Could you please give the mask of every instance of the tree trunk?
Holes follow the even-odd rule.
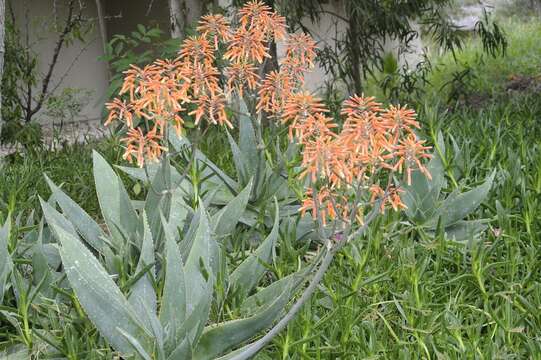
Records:
[[[358,94],[362,94],[361,63],[361,59],[359,37],[359,23],[356,12],[352,12],[349,17],[349,27],[348,31],[349,41],[349,56],[350,76],[353,83],[350,87],[350,92]]]
[[[184,34],[184,30],[186,26],[186,8],[184,0],[169,0],[170,23],[170,27],[171,37],[175,39],[182,39]]]
[[[5,34],[5,0],[0,0],[0,83],[3,78],[4,60],[5,44],[4,46]],[[3,121],[1,112],[2,108],[2,90],[0,85],[0,132],[1,134]]]
[[[104,53],[104,55],[107,54],[107,44],[108,40],[107,35],[107,29],[105,19],[104,10],[102,4],[102,0],[95,0],[97,9],[98,20],[100,35],[102,41],[102,45]],[[110,66],[108,61],[106,64],[109,78],[113,77],[112,76]]]

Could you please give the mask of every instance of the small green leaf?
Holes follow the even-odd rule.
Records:
[[[8,246],[11,226],[11,221],[9,216],[5,223],[0,229],[0,304],[2,304],[5,289],[7,280],[12,270],[13,266],[12,260],[8,250]]]

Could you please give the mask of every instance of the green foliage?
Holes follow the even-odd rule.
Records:
[[[68,145],[57,151],[30,151],[23,154],[17,153],[4,157],[0,166],[1,175],[0,180],[0,222],[4,221],[9,213],[14,214],[24,213],[24,217],[28,216],[30,211],[39,208],[38,194],[45,195],[49,190],[43,174],[47,174],[55,183],[61,184],[66,191],[74,196],[75,201],[80,204],[93,216],[98,216],[98,202],[93,188],[92,169],[88,164],[92,162],[91,151],[93,147],[99,150],[109,161],[118,162],[122,160],[122,150],[117,139],[113,137],[92,143]]]
[[[433,235],[438,232],[443,232],[447,238],[457,241],[463,241],[477,237],[479,233],[487,228],[486,220],[463,220],[469,215],[475,211],[487,197],[495,176],[495,172],[488,176],[484,183],[466,192],[461,192],[457,188],[444,199],[440,198],[445,179],[445,173],[446,169],[444,163],[447,163],[444,140],[440,132],[436,146],[436,150],[427,168],[432,177],[431,181],[418,171],[413,172],[411,185],[403,184],[404,194],[401,196],[406,207],[405,212],[410,221],[418,227],[424,228],[428,233]],[[460,149],[456,146],[455,163],[461,156]]]
[[[484,105],[491,99],[500,100],[500,95],[505,101],[508,96],[508,87],[513,77],[519,77],[536,78],[539,74],[539,54],[541,47],[537,39],[541,34],[541,24],[531,19],[524,21],[513,17],[500,21],[503,30],[506,34],[508,44],[505,56],[492,57],[482,55],[480,49],[483,45],[481,40],[477,38],[467,39],[464,50],[458,55],[456,61],[450,55],[437,56],[433,61],[434,69],[429,78],[430,86],[427,91],[430,101],[446,98],[450,99],[452,104],[457,101],[475,106]],[[476,98],[483,101],[472,101]],[[534,85],[530,91],[536,89]]]
[[[24,114],[23,102],[19,90],[19,85],[25,82],[36,86],[37,78],[36,70],[37,66],[37,58],[31,53],[29,49],[23,46],[21,42],[21,34],[9,16],[6,15],[4,47],[5,47],[3,76],[1,81],[2,101],[1,111],[3,124],[0,128],[0,143],[8,143],[39,144],[41,140],[41,135],[32,130],[32,128],[27,128],[23,122]]]
[[[0,280],[10,277],[6,287],[3,280],[1,288],[9,292],[2,314],[21,336],[11,340],[14,344],[22,342],[34,355],[37,348],[48,356],[56,352],[65,356],[81,356],[82,349],[72,348],[55,337],[55,324],[43,325],[49,321],[41,315],[54,307],[68,308],[64,315],[57,314],[64,322],[75,316],[84,323],[73,330],[81,336],[84,329],[95,327],[99,332],[98,344],[104,341],[120,354],[145,359],[175,359],[179,358],[213,359],[255,336],[276,321],[291,298],[296,278],[290,277],[285,286],[273,298],[253,300],[252,294],[273,261],[273,255],[278,244],[280,217],[278,203],[274,210],[274,224],[269,235],[255,250],[245,252],[239,266],[229,275],[228,259],[223,250],[229,244],[224,240],[236,232],[236,225],[244,214],[252,188],[251,183],[230,199],[230,205],[215,207],[205,191],[197,209],[190,208],[184,198],[194,197],[191,192],[177,197],[177,191],[193,189],[182,189],[178,171],[165,159],[153,171],[145,202],[132,202],[122,181],[102,156],[93,152],[95,186],[106,231],[47,177],[52,194],[48,201],[40,201],[45,221],[36,226],[29,217],[26,233],[8,235],[10,226],[8,221],[0,234],[2,259],[15,259],[16,266],[12,268],[9,261],[4,260]],[[258,304],[257,308],[242,317],[240,308],[245,302]],[[21,274],[22,263],[32,267],[32,277]],[[8,252],[8,238],[19,239],[22,234],[24,240],[18,240]],[[179,221],[178,203],[188,211]],[[153,229],[150,219],[159,218],[159,224]],[[229,315],[216,318],[214,314],[223,314],[226,308]],[[32,254],[32,262],[20,261]],[[165,188],[180,183],[181,187]],[[212,206],[207,211],[204,203]],[[22,229],[18,220],[17,229]]]
[[[175,55],[178,49],[179,44],[179,40],[165,38],[163,31],[156,27],[148,28],[139,23],[134,30],[129,35],[115,34],[107,44],[105,55],[99,58],[100,60],[108,63],[111,75],[109,87],[106,94],[107,100],[118,93],[122,85],[124,75],[123,72],[128,69],[131,65],[142,66],[152,62],[155,58],[169,58]]]
[[[317,22],[322,16],[330,17],[334,23],[333,43],[324,44],[320,50],[318,60],[332,80],[341,82],[346,88],[348,93],[362,93],[365,88],[365,82],[370,76],[383,71],[388,59],[385,52],[387,42],[391,39],[396,42],[398,60],[404,60],[406,55],[415,52],[415,42],[422,34],[435,42],[438,49],[454,54],[464,46],[464,37],[460,28],[454,25],[449,15],[449,9],[455,4],[451,1],[443,0],[421,0],[405,3],[401,1],[346,1],[340,4],[337,11],[329,10],[329,1],[311,0],[302,2],[286,1],[281,4],[291,26],[300,28],[305,31],[310,31],[303,26],[301,20],[308,17]],[[493,55],[505,51],[507,44],[501,28],[486,16],[483,20],[477,23],[476,32],[481,36],[486,51]],[[411,84],[412,79],[406,63],[403,70],[392,72],[407,76],[401,81],[409,87],[422,88],[426,83],[427,70],[417,69],[418,84]],[[415,26],[415,22],[421,25],[422,30]],[[431,64],[425,62],[422,66],[426,67]]]

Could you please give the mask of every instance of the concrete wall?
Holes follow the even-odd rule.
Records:
[[[99,56],[103,55],[102,42],[96,25],[93,30],[87,35],[85,44],[75,41],[68,46],[63,47],[53,74],[50,85],[50,89],[56,89],[54,93],[59,95],[66,88],[87,89],[93,92],[87,100],[80,117],[81,120],[91,120],[100,118],[103,104],[102,100],[108,84],[106,66],[103,62],[98,60]],[[58,36],[52,28],[54,23],[54,0],[11,0],[17,24],[25,37],[27,27],[32,50],[38,55],[38,72],[43,75],[48,69],[53,57],[54,49]],[[90,21],[95,21],[97,12],[94,1],[83,1],[85,6],[84,15]],[[64,1],[56,1],[56,8],[58,23],[62,27],[63,16],[66,12],[66,8],[59,5]],[[44,109],[36,115],[36,119],[42,122],[48,122],[56,120],[47,118]],[[38,93],[41,88],[41,81],[33,92]]]
[[[55,93],[60,94],[65,88],[88,89],[93,92],[77,120],[97,120],[101,118],[105,96],[108,85],[107,65],[98,59],[103,53],[102,43],[97,22],[97,12],[94,0],[79,0],[85,6],[84,13],[88,21],[94,23],[93,31],[87,35],[85,43],[75,41],[69,46],[62,49],[51,83],[51,88],[56,88]],[[38,56],[39,62],[38,66],[40,73],[45,73],[52,58],[54,46],[58,37],[51,29],[54,13],[54,4],[57,4],[58,21],[61,22],[66,9],[60,6],[66,0],[11,0],[19,28],[24,32],[26,28],[25,19],[30,18],[28,25],[31,47]],[[167,34],[169,30],[169,19],[168,0],[102,0],[106,14],[106,20],[108,39],[114,34],[129,34],[140,23],[150,26],[158,26]],[[343,36],[345,29],[343,21],[333,16],[325,16],[315,25],[308,18],[302,23],[311,30],[316,41],[320,44],[333,44],[335,38]],[[314,92],[320,89],[326,78],[323,68],[318,67],[306,76],[307,87]],[[200,16],[201,8],[195,5],[201,0],[188,0],[187,18],[192,19]],[[335,0],[325,5],[330,11],[344,16],[344,9],[340,0]],[[48,118],[42,110],[36,118],[44,123],[56,120]],[[396,44],[389,40],[388,50],[397,52]],[[278,55],[283,54],[284,50],[283,44],[278,44]],[[221,6],[227,5],[231,0],[219,0]],[[415,65],[416,57],[407,58],[409,63]],[[417,45],[420,50],[421,46],[420,40]],[[36,90],[42,88],[40,83]]]

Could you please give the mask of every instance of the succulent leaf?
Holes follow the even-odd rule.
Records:
[[[104,241],[105,235],[103,231],[95,221],[74,201],[68,196],[46,176],[44,176],[52,192],[52,198],[61,208],[64,216],[70,221],[84,240],[97,251],[104,253],[105,248],[109,248],[108,244]]]
[[[156,294],[153,287],[153,284],[155,276],[155,267],[153,266],[145,272],[146,273],[138,279],[132,287],[128,300],[133,307],[137,314],[141,314],[145,313],[145,308],[149,308],[155,315],[157,306]],[[139,260],[136,269],[136,273],[143,271],[146,266],[155,263],[154,248],[154,243],[151,231],[147,220],[146,213],[143,213],[143,238]],[[151,324],[145,323],[146,327],[149,328]]]
[[[275,215],[275,221],[271,232],[256,250],[255,252],[248,257],[231,273],[230,280],[230,284],[231,288],[239,292],[240,298],[245,298],[249,293],[258,283],[266,271],[265,267],[262,263],[271,263],[275,246],[278,239],[279,231],[279,210],[277,200],[275,206],[276,210]]]
[[[160,312],[159,317],[166,334],[165,345],[166,352],[169,349],[174,349],[183,338],[184,332],[181,330],[186,317],[186,285],[183,264],[179,249],[174,238],[166,235],[165,246],[165,280]]]
[[[115,245],[120,248],[128,238],[135,236],[139,222],[137,214],[134,209],[127,192],[121,180],[102,156],[94,150],[93,155],[93,161],[94,165],[93,170],[97,196],[104,219],[111,234]]]
[[[151,348],[151,343],[150,329],[146,329],[133,308],[117,286],[96,258],[78,239],[54,222],[49,224],[55,231],[61,246],[60,253],[68,279],[84,310],[105,339],[110,343],[113,348],[125,354],[133,354],[133,344],[121,334],[118,329],[122,329],[127,334],[138,341],[145,350]]]

